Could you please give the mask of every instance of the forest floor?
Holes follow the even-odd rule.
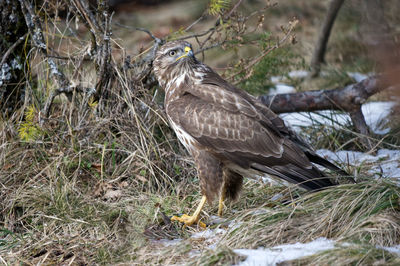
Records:
[[[0,123],[0,265],[101,265],[329,265],[400,265],[400,149],[397,99],[385,93],[373,97],[363,108],[367,122],[374,133],[374,151],[360,151],[359,135],[353,130],[348,116],[340,112],[330,112],[282,114],[283,118],[322,155],[356,177],[358,184],[344,184],[310,194],[297,187],[273,182],[269,178],[246,179],[239,201],[227,204],[223,217],[216,217],[217,205],[206,205],[201,218],[209,226],[205,229],[196,226],[183,228],[180,224],[170,222],[168,216],[193,212],[201,198],[198,181],[192,160],[169,127],[155,91],[133,92],[134,97],[123,96],[129,114],[113,114],[100,116],[93,110],[84,116],[61,100],[56,102],[50,122],[40,128],[28,118],[35,115],[34,109],[20,111],[25,120],[16,123],[5,120]],[[280,26],[296,16],[300,22],[296,30],[297,44],[279,48],[255,75],[240,86],[255,94],[291,92],[315,89],[330,89],[354,83],[376,71],[360,38],[360,12],[355,1],[346,1],[333,30],[322,75],[312,80],[307,78],[312,50],[326,7],[326,1],[310,0],[283,0],[265,13],[264,30],[280,34]],[[113,36],[120,47],[113,55],[117,62],[125,54],[136,55],[149,46],[151,39],[146,34],[119,26],[145,27],[161,38],[188,25],[202,15],[208,1],[172,1],[154,6],[128,5],[117,9],[114,15]],[[256,51],[245,48],[229,52],[218,48],[207,51],[203,61],[222,73],[229,63]],[[244,1],[243,12],[254,10],[262,1]],[[194,32],[207,28],[215,21],[208,19],[194,26]],[[34,138],[23,140],[21,133],[25,127]],[[388,18],[397,20],[395,8],[387,11]],[[130,100],[138,95],[143,96],[149,102]],[[84,76],[88,84],[94,81],[93,74]]]

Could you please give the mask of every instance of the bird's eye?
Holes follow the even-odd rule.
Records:
[[[169,52],[169,56],[175,56],[176,55],[176,51],[174,50],[173,50]]]

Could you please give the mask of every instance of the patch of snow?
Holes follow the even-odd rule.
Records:
[[[291,78],[304,78],[308,76],[309,72],[304,70],[293,70],[288,73],[288,76]]]
[[[226,233],[226,230],[221,228],[218,228],[214,229],[207,229],[203,231],[197,232],[193,234],[192,234],[191,238],[195,238],[193,239],[200,238],[209,238],[217,236],[215,235]]]
[[[377,246],[377,248],[383,249],[389,252],[396,254],[398,256],[400,256],[400,245],[395,245],[397,246],[389,247],[381,246]]]
[[[292,70],[294,71],[290,71],[287,75],[291,78],[304,78],[308,76],[309,72],[305,70]],[[283,79],[284,81],[284,76],[271,76],[270,79],[272,83],[280,83]]]
[[[362,111],[364,115],[366,122],[373,132],[377,134],[387,134],[390,129],[388,128],[382,128],[389,122],[388,117],[392,109],[396,103],[394,102],[369,102],[362,105]]]
[[[170,246],[174,246],[178,244],[183,240],[179,238],[175,239],[171,239],[173,240],[166,239],[154,240],[154,243],[160,244],[166,247]]]
[[[272,83],[278,83],[284,78],[281,76],[272,76],[270,79]]]
[[[339,128],[343,125],[347,124],[350,120],[349,115],[340,113],[333,111],[325,110],[327,111],[311,112],[306,112],[286,113],[279,115],[282,119],[297,131],[299,131],[301,127],[311,126],[315,124],[323,124],[332,126],[334,128]]]
[[[385,149],[381,149],[377,151],[377,155],[379,156],[383,156],[387,157],[392,158],[400,159],[400,150],[393,150]]]
[[[282,198],[283,196],[283,194],[279,193],[277,194],[276,194],[269,200],[274,201],[276,201]]]
[[[17,69],[21,70],[22,69],[22,65],[19,63],[20,59],[20,57],[18,56],[12,60],[11,63],[11,68],[13,69]]]
[[[242,222],[238,222],[234,221],[235,222],[230,223],[228,227],[229,227],[229,229],[231,232],[237,229],[243,224]]]
[[[360,82],[365,79],[368,78],[368,75],[357,72],[347,72],[347,75],[354,79],[356,82]]]
[[[338,129],[350,122],[350,116],[346,113],[340,113],[335,111],[326,110],[324,111],[314,112],[308,113],[310,112],[285,113],[279,116],[284,120],[297,131],[299,131],[301,127],[311,126],[314,124],[320,124],[329,125],[333,127],[334,129]],[[384,127],[388,121],[388,116],[395,105],[395,102],[370,102],[362,105],[362,110],[367,124],[370,128],[375,134],[387,134],[390,129]]]
[[[227,221],[228,220],[224,218],[219,216],[213,215],[212,214],[209,218],[209,219],[208,223],[211,224],[221,224]]]
[[[1,67],[0,72],[0,86],[1,86],[6,82],[10,80],[11,78],[10,66],[6,63],[4,63],[4,64],[0,66]]]
[[[270,89],[268,93],[270,95],[281,94],[288,93],[292,93],[296,91],[294,87],[292,86],[281,83],[277,83],[279,84],[276,84],[274,89]]]
[[[334,240],[329,240],[325,238],[319,238],[311,242],[305,243],[285,244],[270,248],[248,249],[235,249],[234,252],[240,255],[247,256],[246,260],[238,264],[241,266],[250,265],[254,266],[259,265],[275,265],[284,261],[292,260],[297,259],[303,257],[312,255],[316,253],[334,248],[335,244]]]
[[[222,236],[227,232],[227,230],[220,228],[211,229],[207,228],[209,229],[192,234],[191,239],[204,241],[202,245],[203,247],[207,247],[209,249],[214,249],[217,247],[217,243],[221,240]]]
[[[318,155],[331,161],[341,164],[347,164],[356,166],[369,164],[372,167],[367,171],[372,174],[380,174],[384,177],[400,177],[400,150],[395,150],[381,149],[377,151],[376,155],[372,155],[364,153],[353,151],[348,151],[342,150],[337,152],[333,152],[325,149],[321,149],[316,151]]]

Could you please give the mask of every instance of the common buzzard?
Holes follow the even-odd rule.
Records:
[[[238,196],[244,177],[256,174],[267,174],[298,185],[308,190],[317,190],[334,185],[333,181],[312,164],[315,163],[345,175],[348,175],[333,164],[318,155],[292,131],[285,125],[282,119],[254,97],[230,84],[209,67],[196,59],[193,52],[191,44],[185,41],[174,41],[165,44],[157,52],[153,63],[154,71],[159,83],[165,89],[165,108],[170,124],[180,141],[194,158],[200,180],[201,189],[203,196],[200,204],[192,216],[185,215],[171,218],[189,225],[198,222],[201,210],[206,201],[211,202],[217,197],[219,198],[219,209],[218,214],[222,216],[224,198],[234,199]]]

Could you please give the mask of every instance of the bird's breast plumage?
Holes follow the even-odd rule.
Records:
[[[188,133],[181,127],[177,124],[169,117],[169,122],[171,126],[176,134],[179,140],[189,152],[191,155],[198,144],[196,140]]]

